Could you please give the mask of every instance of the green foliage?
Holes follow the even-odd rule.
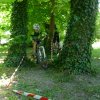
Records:
[[[98,97],[96,98],[99,98],[100,90],[100,85],[98,86],[91,86],[84,89],[84,91],[88,93],[89,95],[92,94],[96,94],[94,95]]]
[[[100,39],[100,12],[98,12],[96,23],[96,32],[95,30],[96,34],[95,32],[95,38]]]
[[[69,7],[70,5],[68,0],[67,1],[63,1],[57,0],[55,2],[54,9],[52,8],[51,3],[49,0],[32,0],[34,1],[29,1],[28,9],[28,13],[29,17],[28,15],[29,21],[29,25],[28,23],[29,27],[28,25],[31,34],[32,30],[31,32],[32,29],[32,25],[35,23],[39,23],[42,27],[44,24],[45,23],[50,23],[50,15],[52,11],[52,9],[55,15],[55,19],[57,26],[57,27],[59,31],[63,31],[66,27],[67,24],[65,23],[68,22],[69,15],[70,11]]]
[[[66,30],[66,27],[69,21],[70,9],[70,4],[69,0],[64,1],[64,0],[63,1],[59,0],[56,2],[55,9],[55,17],[56,23],[57,25],[59,30],[61,31]]]
[[[51,42],[49,41],[52,41],[54,30],[54,24],[56,24],[57,30],[62,38],[64,34],[63,33],[63,32],[66,28],[69,16],[70,11],[69,7],[70,8],[69,0],[64,1],[56,0],[51,1],[47,0],[46,1],[44,0],[32,0],[34,1],[29,1],[28,8],[28,16],[29,14],[28,19],[29,19],[28,22],[29,22],[28,25],[29,32],[27,33],[31,34],[32,32],[32,27],[34,23],[39,23],[41,27],[41,30],[42,32],[45,31],[48,33],[48,39],[49,38],[46,43],[45,46],[46,44],[46,49],[48,54],[50,55],[51,49],[51,44],[50,44]],[[45,24],[49,24],[48,32],[45,29]],[[62,39],[61,37],[60,39]]]
[[[15,1],[22,2],[24,0],[0,0],[0,3],[13,3]]]
[[[18,35],[20,36],[16,36],[10,40],[9,46],[13,45],[12,44],[16,46],[18,45],[21,46],[25,44],[26,42],[26,36],[24,35]]]
[[[1,3],[11,3],[15,1],[16,0],[0,0]]]
[[[0,3],[0,31],[4,31],[3,32],[9,30],[10,28],[10,19],[11,13],[10,15],[11,11],[11,5],[9,4],[4,4]],[[4,33],[2,33],[2,34],[3,34]]]
[[[8,33],[10,29],[10,23],[11,25],[10,20],[11,13],[10,15],[11,11],[11,4],[4,4],[0,3],[0,44],[2,39],[8,40],[6,39],[9,39],[10,35],[11,34],[5,34]]]

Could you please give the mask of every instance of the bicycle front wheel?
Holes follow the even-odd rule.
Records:
[[[37,59],[38,63],[44,68],[47,68],[47,59],[44,47],[42,46],[40,46],[37,51]]]

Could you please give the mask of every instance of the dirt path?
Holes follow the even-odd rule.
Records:
[[[18,86],[21,88],[19,89],[25,90],[26,88],[26,91],[30,90],[30,92],[34,90],[35,92],[49,97],[50,99],[55,100],[100,100],[100,75],[97,75],[96,77],[84,75],[77,75],[70,78],[69,77],[69,81],[67,81],[67,80],[64,76],[59,73],[52,71],[44,70],[40,68],[28,68],[27,70],[23,69],[22,69],[18,72],[18,76],[16,77],[19,79],[19,83],[25,87],[22,87],[19,85],[17,85],[18,88]],[[32,86],[32,84],[34,89],[30,89],[30,86]]]
[[[14,99],[15,96],[14,93],[11,92],[12,89],[17,89],[29,92],[33,92],[33,91],[37,94],[43,95],[51,99],[52,100],[100,100],[100,75],[97,75],[96,77],[84,75],[79,75],[73,76],[68,79],[61,74],[63,73],[59,73],[51,70],[45,70],[39,67],[35,68],[22,68],[17,72],[16,77],[17,84],[13,84],[12,88],[9,90],[3,89],[5,88],[0,88],[0,100],[16,100],[18,99]],[[22,99],[22,98],[18,100],[27,100],[29,99]],[[11,98],[8,97],[12,95],[13,95],[13,97],[9,97]]]

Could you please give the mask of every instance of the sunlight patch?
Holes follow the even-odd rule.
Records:
[[[4,59],[0,59],[0,63],[4,63]]]
[[[95,50],[96,49],[100,48],[100,42],[96,42],[92,44],[92,46]]]
[[[1,76],[0,83],[0,87],[8,87],[15,83],[17,83],[17,81],[14,81],[14,78],[16,77],[11,78],[13,77],[8,78],[5,73]]]

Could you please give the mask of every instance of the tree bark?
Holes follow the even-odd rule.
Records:
[[[62,69],[70,69],[72,71],[82,72],[86,72],[90,70],[91,68],[91,46],[95,29],[95,24],[96,16],[98,5],[98,0],[71,0],[71,12],[69,25],[67,30],[67,34],[65,38],[64,45],[60,56],[59,57],[60,63],[59,63],[62,67]]]
[[[55,0],[50,0],[51,4],[51,8],[50,19],[49,31],[47,43],[47,51],[48,55],[50,55],[52,59],[52,47],[53,38],[55,27],[55,21],[54,10],[55,4]]]

